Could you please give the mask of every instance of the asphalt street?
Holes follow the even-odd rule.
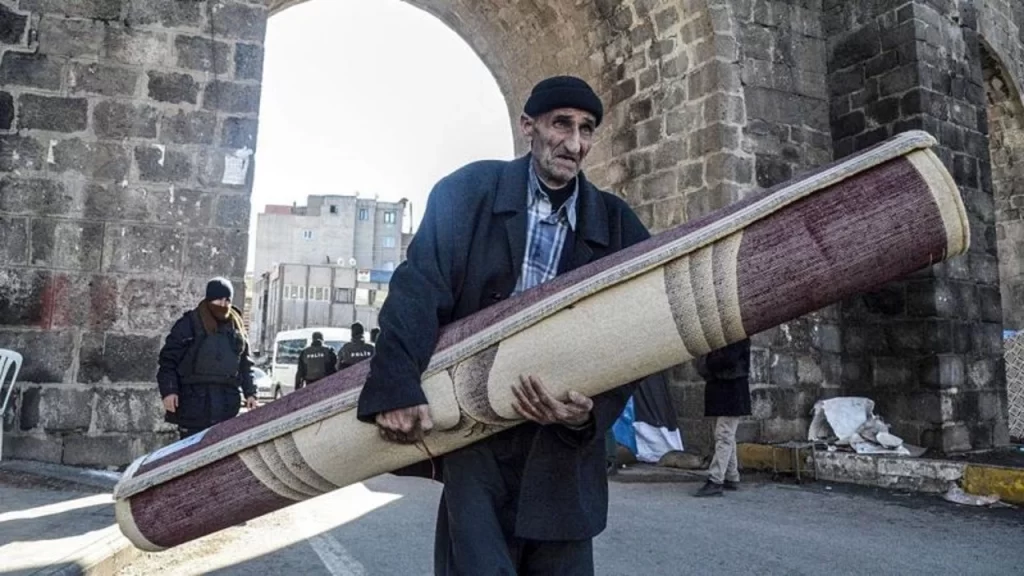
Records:
[[[598,575],[715,575],[746,574],[869,575],[1020,574],[1024,563],[1024,511],[961,508],[933,496],[895,494],[884,491],[815,484],[800,486],[753,482],[721,498],[699,499],[690,496],[699,483],[612,483],[609,528],[594,542]],[[434,517],[440,486],[423,480],[383,476],[292,507],[166,552],[146,555],[122,572],[122,576],[190,574],[245,575],[299,574],[341,576],[430,574]]]

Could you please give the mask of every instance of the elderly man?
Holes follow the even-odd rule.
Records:
[[[397,442],[415,442],[433,426],[420,382],[442,326],[649,237],[645,227],[622,200],[593,186],[580,171],[603,115],[602,102],[589,86],[578,78],[562,76],[543,80],[533,89],[520,120],[520,128],[531,149],[529,155],[510,162],[486,161],[470,164],[441,180],[432,191],[421,225],[409,249],[407,260],[395,272],[378,322],[382,328],[359,403],[358,418],[376,423],[384,437]],[[510,383],[517,401],[514,407],[528,422],[445,456],[441,469],[444,488],[439,507],[435,541],[435,575],[526,574],[593,575],[592,539],[606,526],[608,502],[604,438],[632,392],[632,384],[590,399],[574,390],[565,398],[553,398],[539,379],[529,373]]]
[[[181,439],[194,435],[213,425],[236,416],[240,410],[240,388],[244,395],[247,407],[251,409],[257,407],[256,390],[252,377],[252,361],[240,310],[232,306],[233,286],[228,279],[217,277],[208,282],[204,298],[196,308],[185,313],[173,326],[159,355],[157,379],[165,410],[165,420],[177,425]]]

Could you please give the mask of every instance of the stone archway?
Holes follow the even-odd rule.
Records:
[[[157,355],[168,327],[190,306],[209,275],[224,274],[242,286],[252,179],[251,161],[242,179],[226,166],[243,162],[257,143],[263,46],[267,18],[296,0],[175,2],[145,0],[72,3],[0,1],[0,257],[0,346],[27,352],[16,419],[3,446],[10,456],[85,465],[122,465],[166,442],[174,432],[164,425],[153,382]],[[749,173],[722,154],[707,154],[708,149],[741,151],[734,124],[743,101],[730,18],[723,0],[600,0],[589,4],[566,0],[525,1],[417,0],[410,3],[438,17],[467,40],[493,72],[515,119],[532,84],[548,74],[573,73],[590,80],[606,102],[606,121],[588,165],[591,178],[624,196],[652,229],[662,230],[725,200],[735,187],[730,181]]]
[[[992,185],[995,207],[1002,307],[1004,328],[1008,330],[1024,330],[1024,106],[1019,89],[990,49],[982,48],[984,82],[988,105]]]

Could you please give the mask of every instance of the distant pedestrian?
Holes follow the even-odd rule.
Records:
[[[705,396],[705,417],[716,417],[715,434],[715,451],[709,470],[708,482],[694,494],[699,497],[722,495],[723,490],[737,490],[740,479],[737,460],[736,433],[741,417],[751,414],[751,403],[749,385],[750,341],[746,339],[712,352],[697,361],[697,370],[706,381]]]
[[[240,310],[232,306],[233,286],[226,278],[213,278],[207,285],[205,297],[196,308],[187,312],[174,324],[159,355],[157,379],[165,410],[165,421],[178,425],[179,437],[184,439],[220,422],[234,417],[240,412],[240,388],[249,409],[257,407],[256,390],[252,375],[252,361]]]
[[[323,344],[324,338],[322,332],[314,332],[312,336],[312,344],[300,353],[295,380],[295,390],[300,389],[306,385],[311,384],[327,376],[336,372],[337,356],[332,348]]]
[[[364,328],[361,323],[357,322],[352,324],[350,329],[351,335],[351,341],[347,343],[341,348],[338,362],[338,370],[343,369],[373,357],[375,351],[375,347],[364,341]]]

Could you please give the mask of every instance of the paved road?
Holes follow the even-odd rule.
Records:
[[[864,575],[1020,574],[1024,563],[1024,511],[959,508],[933,497],[891,495],[887,492],[816,485],[804,487],[756,483],[723,498],[695,499],[688,494],[700,485],[691,483],[632,484],[612,483],[610,526],[595,542],[597,571],[601,575],[712,575],[751,574]],[[385,476],[316,499],[170,551],[144,557],[123,572],[122,576],[189,574],[248,575],[299,574],[341,576],[430,574],[433,520],[439,487],[426,481]]]

